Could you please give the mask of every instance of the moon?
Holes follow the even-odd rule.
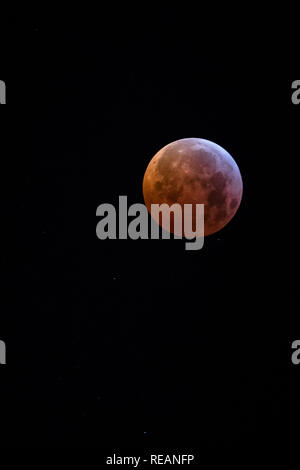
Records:
[[[179,203],[183,209],[183,204],[193,204],[193,218],[195,215],[194,204],[204,204],[204,236],[210,235],[219,231],[233,218],[241,202],[243,189],[242,177],[235,161],[227,151],[215,143],[201,138],[185,138],[171,143],[159,150],[150,162],[145,172],[143,182],[143,194],[146,207],[151,215],[151,204],[161,204],[165,203],[170,206],[175,203]],[[173,223],[170,227],[164,227],[162,220],[155,220],[165,229],[176,234]]]

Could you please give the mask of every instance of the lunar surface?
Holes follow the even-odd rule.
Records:
[[[151,215],[151,204],[161,204],[165,203],[170,206],[175,203],[179,203],[183,209],[183,204],[193,204],[193,226],[195,226],[194,218],[196,213],[195,204],[204,204],[204,236],[215,233],[224,227],[234,216],[241,202],[243,187],[241,175],[237,164],[228,152],[218,145],[210,141],[198,138],[187,138],[170,143],[164,147],[152,158],[145,172],[143,183],[143,189],[144,201]],[[168,229],[161,220],[156,220],[164,229]],[[172,224],[169,231],[176,233]]]

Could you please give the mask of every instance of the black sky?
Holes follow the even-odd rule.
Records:
[[[9,105],[1,115],[7,149],[2,176],[4,218],[2,258],[6,275],[0,333],[7,343],[9,363],[3,374],[2,400],[7,413],[3,442],[9,447],[183,447],[200,448],[261,446],[284,440],[287,428],[293,434],[292,418],[299,408],[299,373],[290,363],[290,341],[297,339],[296,286],[291,266],[297,255],[293,246],[296,223],[294,173],[299,115],[290,102],[290,77],[282,78],[263,42],[251,43],[241,49],[223,43],[222,36],[207,36],[198,20],[175,9],[159,17],[141,12],[138,20],[127,10],[127,16],[105,16],[96,22],[89,14],[64,20],[37,14],[25,21],[16,14],[2,34],[10,48],[5,57],[3,77],[7,83]],[[208,238],[201,252],[184,251],[184,241],[98,240],[95,235],[97,206],[105,201],[117,205],[118,195],[127,195],[129,203],[142,202],[142,177],[151,158],[163,145],[183,137],[200,137],[214,141],[228,150],[238,163],[245,184],[242,204],[234,220],[220,232]]]

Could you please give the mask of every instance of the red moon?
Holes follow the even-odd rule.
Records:
[[[183,208],[183,204],[193,204],[193,214],[195,215],[194,204],[204,204],[204,232],[205,236],[218,232],[233,218],[241,202],[243,187],[241,175],[237,164],[228,152],[218,145],[208,140],[197,138],[186,138],[171,143],[162,148],[151,160],[146,170],[143,181],[143,190],[144,200],[148,210],[151,215],[151,204],[161,204],[165,203],[169,205],[179,203]],[[155,220],[164,228],[161,220]],[[170,231],[174,233],[174,226],[171,225]]]

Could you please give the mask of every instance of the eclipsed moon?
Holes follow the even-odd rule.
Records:
[[[243,187],[242,179],[238,166],[229,153],[220,146],[208,140],[197,138],[186,138],[171,143],[162,148],[151,160],[146,170],[143,181],[143,192],[145,204],[151,215],[151,204],[171,204],[179,203],[183,209],[183,204],[193,204],[193,215],[196,213],[194,205],[199,204],[204,204],[204,235],[210,235],[222,229],[234,216],[241,202]],[[155,221],[167,230],[161,219]],[[176,233],[175,227],[171,225],[170,231]]]

